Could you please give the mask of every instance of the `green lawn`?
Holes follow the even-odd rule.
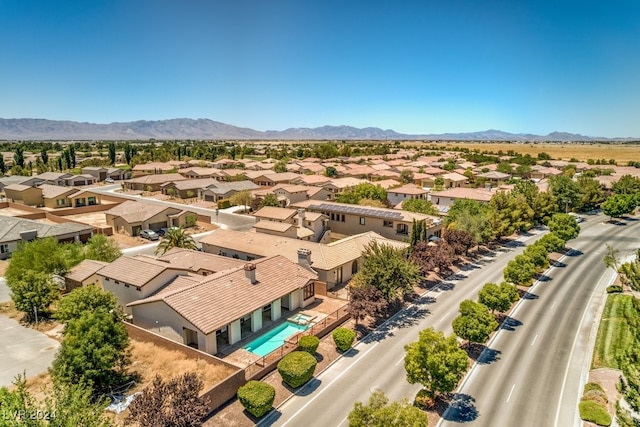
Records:
[[[634,338],[633,333],[626,319],[636,319],[636,323],[640,315],[634,311],[632,303],[633,297],[629,295],[611,294],[607,299],[596,339],[592,364],[592,369],[604,367],[620,369],[619,356],[623,355],[624,351],[632,345]]]

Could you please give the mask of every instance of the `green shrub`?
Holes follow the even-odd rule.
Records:
[[[622,287],[618,285],[611,285],[606,288],[606,292],[610,294],[613,293],[621,293],[622,291]]]
[[[249,381],[248,383],[238,389],[237,394],[239,401],[247,411],[255,417],[259,418],[266,414],[272,407],[275,397],[275,389],[271,385],[258,381]]]
[[[295,351],[285,356],[278,364],[277,368],[284,382],[292,388],[298,388],[304,384],[312,378],[317,362],[314,356],[304,351]]]
[[[582,401],[579,405],[580,416],[582,420],[595,423],[600,426],[610,426],[612,421],[611,417],[606,408],[592,401]]]
[[[229,199],[222,199],[217,202],[218,209],[225,209],[231,207],[231,203]]]
[[[603,392],[595,389],[585,392],[580,401],[591,401],[599,404],[603,406],[606,406],[608,402],[607,395]]]
[[[585,395],[586,393],[592,390],[597,390],[603,393],[604,393],[604,390],[599,383],[589,382],[585,384],[583,393],[584,391]]]
[[[425,389],[421,389],[417,394],[415,398],[415,406],[421,409],[426,410],[431,409],[435,403],[435,398],[434,393],[430,391]]]
[[[320,341],[318,337],[311,335],[307,335],[301,337],[298,342],[298,349],[309,353],[314,356],[319,345]]]
[[[356,335],[354,331],[346,328],[338,328],[333,331],[332,336],[335,344],[338,349],[344,352],[348,350],[352,345],[355,339]]]

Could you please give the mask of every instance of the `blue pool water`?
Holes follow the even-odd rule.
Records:
[[[308,329],[309,325],[300,325],[290,322],[286,322],[281,325],[260,336],[242,348],[260,356],[264,356],[283,345],[285,340],[294,334]]]

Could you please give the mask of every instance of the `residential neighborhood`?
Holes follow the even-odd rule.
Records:
[[[207,425],[226,425],[230,417],[243,425],[252,425],[258,418],[248,418],[236,396],[240,387],[257,380],[276,389],[276,404],[292,419],[304,408],[280,382],[278,363],[299,350],[308,336],[318,337],[318,373],[345,369],[351,346],[358,347],[364,358],[373,345],[370,339],[403,319],[402,336],[410,332],[412,323],[434,327],[435,317],[414,314],[421,303],[451,323],[456,312],[433,305],[437,299],[452,299],[447,308],[478,295],[481,283],[502,282],[524,295],[540,283],[544,271],[568,253],[563,244],[578,237],[578,230],[624,220],[627,227],[615,230],[622,236],[635,229],[636,194],[640,193],[640,168],[610,164],[553,160],[543,161],[524,156],[472,156],[455,150],[426,155],[420,147],[399,147],[393,153],[325,158],[287,158],[276,161],[261,155],[270,145],[253,148],[254,158],[236,159],[225,157],[211,161],[173,160],[81,167],[81,174],[51,171],[24,176],[15,174],[0,177],[0,259],[7,271],[9,289],[19,289],[12,259],[20,260],[35,242],[52,242],[67,253],[55,268],[34,257],[55,284],[55,302],[32,310],[42,325],[51,325],[50,337],[64,343],[64,332],[52,311],[79,292],[102,292],[109,295],[134,348],[152,342],[156,351],[180,351],[180,358],[202,360],[214,368],[235,374],[208,384],[204,394],[217,397],[209,401]],[[525,279],[508,269],[522,268],[528,247],[554,227],[554,221],[567,221],[556,231],[563,246],[546,249],[540,262]],[[341,351],[335,333],[347,329],[355,339]],[[425,406],[430,423],[444,415]],[[471,344],[456,349],[473,361]],[[32,328],[29,310],[22,317],[22,327]],[[501,329],[489,325],[483,343]],[[21,301],[1,310],[18,314]],[[469,339],[456,326],[452,328],[461,340]],[[26,285],[41,279],[26,275]],[[561,229],[575,227],[575,235]],[[42,374],[27,368],[27,375]],[[56,364],[53,353],[47,363]],[[136,350],[134,360],[144,357]],[[504,279],[494,276],[504,270]],[[341,412],[354,403],[346,402]]]

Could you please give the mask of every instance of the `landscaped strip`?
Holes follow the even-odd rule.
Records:
[[[612,294],[608,296],[604,309],[596,340],[592,365],[592,369],[600,368],[607,367],[605,368],[621,369],[621,358],[634,341],[634,335],[630,328],[627,319],[635,318],[640,320],[640,315],[634,312],[632,301],[633,297],[629,295],[616,294]]]

